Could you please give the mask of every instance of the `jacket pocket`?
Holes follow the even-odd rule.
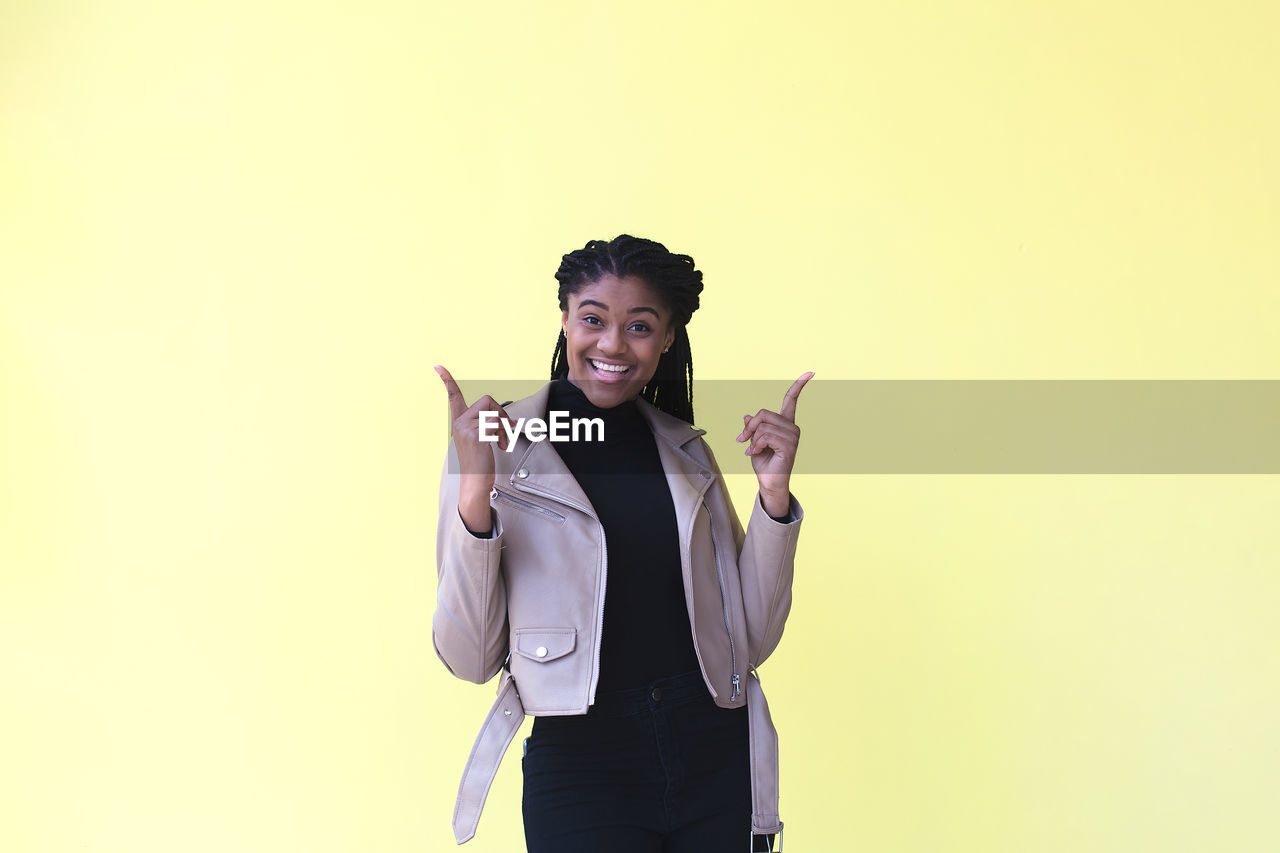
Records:
[[[565,524],[565,516],[546,507],[520,497],[511,494],[495,486],[491,489],[490,498],[491,506],[509,507],[555,523],[561,526]]]
[[[576,647],[576,628],[519,628],[514,630],[515,640],[512,652],[532,661],[541,662],[553,661],[568,654]]]

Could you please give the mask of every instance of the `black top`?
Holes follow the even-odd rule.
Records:
[[[607,558],[607,576],[598,691],[644,686],[656,678],[699,670],[685,598],[674,505],[652,430],[633,399],[606,410],[593,405],[582,391],[566,379],[553,381],[548,398],[548,411],[569,411],[569,417],[600,418],[605,426],[603,440],[551,442],[581,486],[604,529]]]

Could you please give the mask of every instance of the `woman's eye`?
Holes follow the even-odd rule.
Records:
[[[592,325],[605,325],[595,315],[589,315],[581,319],[585,324]],[[632,329],[642,332],[647,332],[651,331],[650,327],[646,324],[637,322],[627,328]]]

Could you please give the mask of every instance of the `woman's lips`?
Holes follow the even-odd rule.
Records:
[[[618,372],[602,370],[595,367],[592,359],[588,358],[586,360],[593,376],[605,382],[618,382],[628,380],[635,366],[629,366],[625,372]],[[608,364],[608,362],[599,362],[603,364]]]

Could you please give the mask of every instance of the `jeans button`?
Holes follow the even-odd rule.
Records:
[[[661,688],[655,688],[651,691],[651,697],[654,702],[659,702],[662,696],[662,692]]]

